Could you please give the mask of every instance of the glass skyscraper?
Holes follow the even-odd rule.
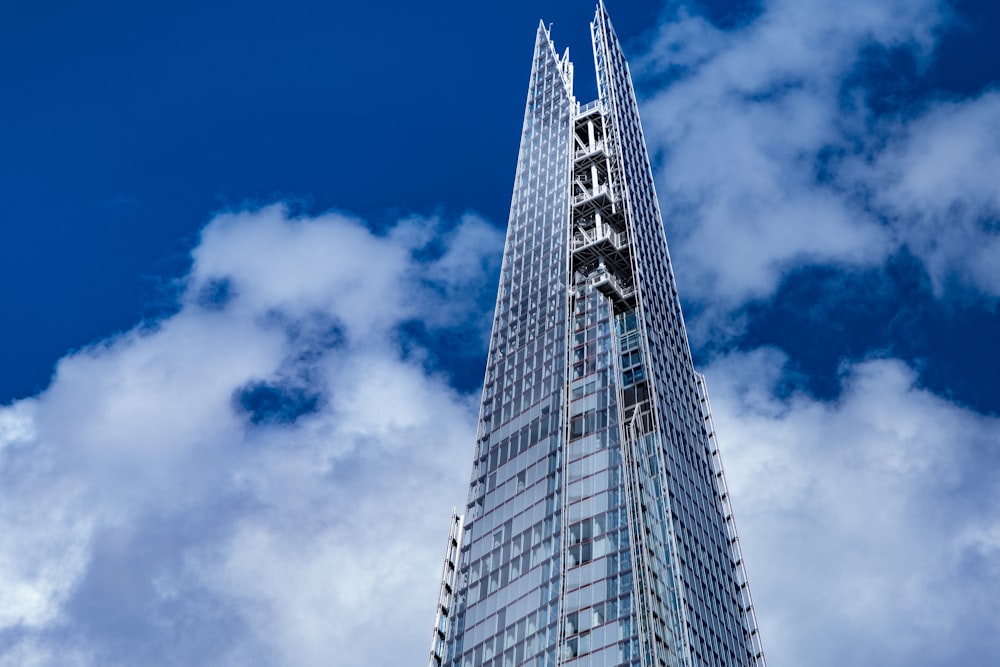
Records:
[[[764,660],[719,456],[703,377],[693,367],[628,66],[602,2],[591,25],[599,99],[581,106],[574,97],[568,52],[559,57],[543,24],[538,29],[482,399],[467,506],[463,516],[453,516],[430,658],[430,667],[764,666]]]

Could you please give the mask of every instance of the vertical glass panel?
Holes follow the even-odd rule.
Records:
[[[469,555],[469,572],[478,572],[481,582],[477,592],[470,587],[457,591],[456,615],[468,622],[465,632],[450,639],[451,665],[499,659],[500,663],[533,664],[552,647],[558,610],[561,543],[562,468],[564,423],[565,339],[567,313],[565,265],[567,261],[572,93],[564,63],[558,58],[544,28],[540,27],[537,38],[488,359],[478,435],[478,456],[470,485],[470,538],[462,547]]]
[[[601,3],[592,26],[600,101],[579,107],[572,96],[570,64],[558,56],[543,25],[538,28],[482,399],[464,533],[443,651],[446,665],[588,665],[621,666],[756,665],[747,602],[742,599],[714,467],[718,455],[708,431],[707,393],[692,363],[627,62]]]

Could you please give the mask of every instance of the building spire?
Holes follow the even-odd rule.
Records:
[[[765,667],[741,552],[738,545],[703,380],[694,370],[627,62],[601,0],[592,29],[600,101],[580,107],[572,95],[570,58],[557,54],[544,21],[539,23],[487,363],[464,521],[453,515],[428,667],[482,665],[589,664],[737,667]]]

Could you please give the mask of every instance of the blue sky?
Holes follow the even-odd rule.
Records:
[[[378,4],[175,2],[167,10],[113,2],[37,4],[14,0],[0,6],[0,194],[3,372],[0,376],[0,665],[397,665],[425,659],[449,509],[464,500],[480,382],[537,20],[552,22],[557,48],[571,47],[579,97],[593,98],[588,2]],[[1000,89],[1000,10],[993,3],[919,0],[712,2],[609,3],[632,63],[681,296],[698,364],[706,374],[770,665],[987,665],[1000,656],[993,620],[1000,614],[1000,357]]]

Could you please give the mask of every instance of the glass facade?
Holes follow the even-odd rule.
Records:
[[[627,63],[602,3],[591,26],[600,99],[581,106],[572,94],[572,65],[557,53],[543,24],[538,29],[485,380],[465,517],[453,517],[430,660],[431,667],[459,667],[762,666],[764,662],[719,458],[703,379],[693,367]]]

